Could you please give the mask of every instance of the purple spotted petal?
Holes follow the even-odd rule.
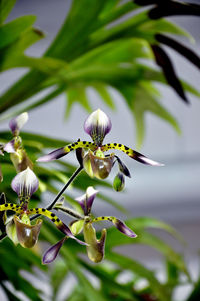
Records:
[[[85,132],[89,134],[96,145],[101,146],[104,138],[110,131],[112,126],[111,122],[109,118],[104,112],[99,109],[89,115],[84,124],[84,128]]]
[[[52,246],[44,253],[42,261],[43,264],[48,264],[54,261],[56,258],[60,250],[60,249],[67,238],[68,237],[64,237],[63,239],[58,242],[54,245]]]
[[[61,226],[58,226],[58,229],[66,235],[72,239],[76,240],[79,244],[83,245],[87,245],[88,244],[78,239],[74,236],[69,228],[63,223]]]
[[[19,135],[19,133],[21,129],[28,120],[28,114],[29,113],[25,112],[23,113],[18,116],[14,118],[9,122],[9,126],[14,136],[15,135]]]
[[[138,236],[129,228],[120,220],[119,219],[115,219],[115,221],[113,221],[114,224],[117,229],[121,232],[127,236],[134,238]]]
[[[36,160],[38,162],[47,162],[55,160],[60,158],[64,156],[65,154],[66,156],[65,148],[63,147],[58,149],[57,149],[44,156],[41,157]]]
[[[5,144],[4,149],[3,147],[4,151],[6,151],[8,153],[15,153],[16,152],[15,147],[15,139],[12,139],[12,140]]]
[[[130,172],[129,171],[125,164],[123,163],[119,157],[115,155],[116,159],[117,159],[120,171],[126,176],[130,178],[131,178]]]
[[[17,174],[12,181],[11,186],[13,190],[17,193],[19,197],[28,197],[30,198],[33,193],[38,189],[39,183],[39,182],[36,176],[32,170],[28,167],[27,168],[27,169]]]

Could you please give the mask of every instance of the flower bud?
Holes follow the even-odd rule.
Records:
[[[90,222],[84,224],[84,226],[83,230],[85,242],[88,244],[87,249],[88,258],[92,261],[96,263],[101,262],[104,256],[104,250],[106,235],[106,229],[103,229],[101,233],[101,238],[98,240],[97,241],[96,235],[96,231]]]
[[[124,176],[120,171],[115,177],[113,183],[113,187],[117,192],[118,190],[118,192],[123,190],[125,185],[125,180]]]

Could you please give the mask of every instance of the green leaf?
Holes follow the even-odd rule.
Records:
[[[106,104],[112,109],[115,109],[115,106],[114,101],[111,96],[106,85],[99,83],[93,83],[92,86],[97,92],[105,103]]]
[[[0,0],[0,24],[2,24],[6,19],[10,12],[14,6],[16,2],[16,0]]]
[[[106,255],[106,259],[107,259],[112,262],[117,264],[126,270],[130,270],[141,277],[147,279],[149,283],[150,287],[150,288],[154,294],[158,297],[158,300],[164,301],[168,301],[167,292],[164,286],[158,281],[153,272],[144,267],[143,265],[132,259],[126,256],[113,252],[107,252]]]
[[[179,135],[180,133],[180,129],[176,121],[172,115],[162,106],[158,103],[156,99],[158,95],[158,92],[152,84],[148,81],[141,81],[133,87],[131,86],[127,86],[121,87],[120,91],[125,98],[129,107],[133,114],[135,119],[137,132],[137,147],[140,148],[144,139],[145,129],[145,121],[144,117],[146,112],[150,112],[155,114],[159,117],[167,122],[176,130]]]
[[[36,19],[36,17],[32,15],[28,16],[23,16],[16,19],[0,27],[0,49],[7,46],[12,43],[17,39],[19,38],[22,33],[23,33],[32,26]]]
[[[77,102],[88,112],[92,112],[92,109],[89,103],[88,97],[87,94],[87,88],[85,85],[81,84],[77,84],[69,87],[66,92],[67,96],[67,106],[65,114],[65,117],[68,118],[70,114],[72,106]]]

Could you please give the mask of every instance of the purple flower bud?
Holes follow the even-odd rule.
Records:
[[[65,237],[62,239],[54,245],[49,248],[45,253],[43,256],[42,263],[44,264],[48,264],[54,261],[56,258],[60,250],[60,249],[67,238],[68,237]]]
[[[89,134],[96,145],[101,146],[104,138],[110,131],[112,126],[111,122],[107,115],[102,111],[99,109],[89,115],[84,124],[84,128],[85,132]]]
[[[9,126],[14,136],[20,135],[19,134],[19,133],[21,129],[28,120],[28,114],[29,113],[25,112],[23,113],[18,116],[14,118],[9,122]]]
[[[19,197],[25,197],[30,198],[34,192],[38,189],[39,183],[39,182],[36,176],[32,170],[28,167],[27,168],[27,169],[17,174],[13,180],[12,181],[11,186],[13,190],[17,193]]]

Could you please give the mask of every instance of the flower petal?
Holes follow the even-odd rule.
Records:
[[[131,178],[130,172],[129,171],[125,164],[123,163],[119,157],[115,155],[116,159],[117,159],[120,171],[126,176],[130,178]]]
[[[5,144],[4,149],[3,147],[4,151],[6,151],[8,153],[15,153],[16,152],[15,145],[15,139],[12,139],[12,140]]]
[[[56,258],[58,254],[60,249],[67,238],[68,237],[65,237],[62,239],[54,245],[52,246],[44,253],[42,261],[43,264],[48,264],[54,261]]]
[[[86,198],[87,210],[87,214],[89,214],[91,210],[92,205],[97,193],[98,193],[98,190],[96,190],[91,186],[89,186],[86,191]]]
[[[18,241],[23,247],[28,248],[32,248],[37,242],[41,226],[42,226],[42,220],[40,219],[37,220],[35,225],[30,225],[26,223],[23,222],[18,216],[14,216],[14,222],[15,224],[17,237]]]
[[[36,160],[38,162],[47,162],[55,160],[60,158],[67,154],[66,150],[65,152],[65,147],[61,147],[61,148],[55,150],[46,155],[41,157]]]
[[[9,122],[9,126],[14,136],[19,135],[19,133],[21,129],[28,120],[28,114],[29,113],[25,112],[23,113],[18,116],[14,118]]]
[[[111,143],[101,146],[101,149],[103,152],[111,149],[116,149],[122,151],[128,155],[128,156],[137,161],[144,164],[155,166],[164,166],[164,164],[154,161],[150,159],[138,152],[122,144],[116,143]]]
[[[106,235],[106,229],[103,229],[101,233],[101,238],[98,240],[96,237],[96,231],[95,229],[90,222],[89,223],[85,223],[84,226],[83,230],[84,236],[85,241],[88,243],[87,250],[87,254],[89,259],[94,262],[96,263],[101,262],[104,256],[104,250]]]
[[[62,225],[58,226],[58,229],[62,232],[67,236],[71,238],[72,239],[76,240],[79,244],[83,245],[87,245],[88,244],[78,239],[74,236],[69,228],[70,227],[67,227],[63,222]]]
[[[84,128],[85,132],[89,134],[96,145],[100,146],[102,143],[104,138],[110,131],[112,126],[111,122],[109,118],[104,112],[99,109],[89,115],[84,124]]]
[[[138,236],[129,228],[125,225],[125,223],[120,220],[116,218],[114,218],[113,221],[113,223],[118,230],[127,236],[134,238]]]
[[[17,174],[13,180],[12,181],[11,186],[13,190],[17,193],[19,197],[31,197],[32,194],[38,189],[39,183],[39,182],[34,172],[28,167],[27,168],[27,169]]]

